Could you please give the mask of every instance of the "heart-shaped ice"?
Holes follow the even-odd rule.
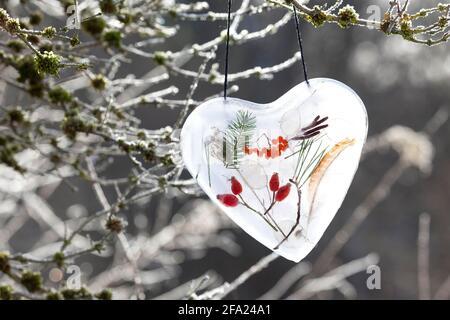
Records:
[[[313,79],[308,83],[299,84],[273,103],[258,104],[233,98],[224,99],[220,98],[210,100],[197,107],[187,120],[181,132],[181,148],[186,167],[209,197],[236,223],[258,241],[288,259],[298,262],[306,256],[318,242],[340,207],[354,176],[367,135],[367,114],[363,103],[354,91],[338,81],[327,79]]]

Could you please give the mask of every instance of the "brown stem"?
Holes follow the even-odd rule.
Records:
[[[275,199],[275,192],[273,192],[272,200],[271,204],[264,214],[262,215],[266,216],[267,215],[272,222],[278,229],[283,236],[287,236],[278,224],[270,213],[270,211],[274,206],[276,202]]]
[[[288,239],[292,234],[299,224],[300,223],[301,211],[301,191],[302,190],[298,189],[298,207],[296,221],[295,223],[289,232],[284,238],[273,250],[277,250],[284,242],[288,240]]]
[[[271,226],[274,231],[279,231],[276,226],[275,226],[262,214],[255,209],[248,205],[242,197],[240,194],[239,196],[238,196],[241,201],[242,206],[243,205],[250,210],[258,214],[263,220]]]

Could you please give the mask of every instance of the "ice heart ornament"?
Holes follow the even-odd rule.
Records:
[[[353,90],[338,81],[327,79],[312,79],[309,86],[305,83],[299,84],[273,103],[259,104],[233,98],[210,100],[197,107],[188,118],[181,132],[181,150],[186,167],[205,192],[236,224],[261,243],[289,260],[300,261],[314,248],[331,222],[344,199],[358,166],[362,149],[366,139],[368,126],[366,110],[361,100]]]

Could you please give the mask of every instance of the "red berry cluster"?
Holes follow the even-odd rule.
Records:
[[[275,158],[281,155],[288,148],[289,144],[288,140],[287,140],[281,136],[277,137],[279,138],[271,140],[272,144],[267,148],[265,147],[260,149],[258,148],[251,148],[247,146],[244,147],[244,153],[248,155],[255,154],[259,157],[264,157],[267,159],[271,158]]]
[[[239,200],[237,196],[241,194],[243,190],[242,184],[233,176],[230,180],[231,184],[231,194],[221,194],[217,195],[217,199],[224,205],[228,207],[235,207],[239,204]],[[291,184],[287,183],[286,185],[280,186],[280,181],[278,173],[274,173],[271,177],[269,181],[269,188],[274,194],[274,202],[280,202],[287,198],[290,192]],[[272,202],[271,208],[274,204]]]

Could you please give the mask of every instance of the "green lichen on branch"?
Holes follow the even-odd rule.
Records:
[[[159,65],[163,65],[167,62],[168,58],[167,54],[165,52],[157,51],[156,53],[155,51],[153,58],[155,62]]]
[[[328,15],[327,14],[321,7],[316,5],[312,8],[311,12],[306,15],[306,20],[312,24],[313,26],[317,28],[323,26],[328,19]]]
[[[60,292],[52,290],[48,294],[47,292],[46,299],[49,300],[63,300],[64,298],[62,294]]]
[[[37,67],[37,71],[41,74],[46,74],[56,76],[58,76],[62,65],[61,66],[62,57],[56,54],[52,51],[45,51],[44,53],[38,54],[35,57],[35,62]]]
[[[93,297],[92,293],[87,289],[87,288],[83,287],[79,289],[65,289],[61,290],[60,294],[62,295],[63,299],[68,300],[79,300],[77,299],[86,300],[91,300]]]
[[[42,34],[45,38],[52,39],[56,36],[57,32],[56,28],[51,26],[50,27],[46,27],[42,32]]]
[[[359,16],[354,7],[349,5],[346,5],[346,6],[340,9],[338,13],[338,25],[342,28],[344,29],[349,27],[357,23]]]
[[[20,53],[21,51],[25,49],[25,44],[24,46],[23,42],[16,40],[11,40],[7,42],[7,47],[11,49],[16,53]]]
[[[82,287],[79,289],[74,289],[64,288],[59,291],[53,290],[53,289],[48,292],[46,296],[46,300],[96,300],[94,299],[101,300],[112,300],[113,294],[110,289],[105,289],[95,294],[91,293],[86,287]]]
[[[13,292],[14,294],[13,288],[9,285],[0,285],[0,300],[13,300]]]
[[[43,288],[43,281],[42,276],[39,272],[35,272],[29,271],[27,270],[22,273],[20,281],[23,286],[31,293],[40,292]]]
[[[15,156],[25,148],[21,143],[16,140],[13,136],[5,134],[0,134],[0,163],[2,163],[18,172],[22,174],[26,173],[26,169],[20,165]]]
[[[103,40],[107,45],[108,46],[112,48],[121,48],[122,42],[122,35],[121,31],[117,30],[108,30],[103,33]]]
[[[0,9],[0,27],[4,29],[7,32],[13,35],[17,33],[21,30],[19,18],[12,18],[5,9],[1,8]]]
[[[10,265],[9,254],[6,252],[0,252],[0,272],[7,273],[11,272],[10,271]]]
[[[265,0],[275,6],[280,6],[290,10],[295,6],[300,16],[317,28],[327,23],[337,23],[341,28],[346,29],[353,25],[378,30],[389,35],[401,35],[405,40],[424,45],[431,46],[447,42],[450,37],[449,23],[450,17],[449,12],[450,4],[439,4],[434,7],[421,9],[413,14],[408,12],[408,2],[401,4],[399,0],[394,0],[389,2],[390,8],[379,21],[363,19],[353,6],[347,4],[341,8],[338,4],[328,9],[324,6],[317,6],[309,7],[299,1],[287,0]],[[424,21],[427,25],[421,25]]]
[[[105,90],[108,81],[106,77],[104,75],[98,74],[99,75],[95,75],[91,80],[92,87],[96,90],[101,91]]]
[[[99,3],[100,8],[103,13],[106,14],[114,14],[118,12],[119,8],[117,1],[113,0],[100,0]]]
[[[67,112],[62,122],[61,127],[64,133],[68,138],[72,140],[76,140],[78,133],[83,133],[87,134],[92,133],[95,129],[95,124],[90,121],[85,119],[79,111],[75,107]]]
[[[55,104],[64,105],[71,102],[73,98],[72,96],[68,91],[63,88],[59,86],[58,86],[54,88],[50,90],[49,89],[48,96],[51,102]]]
[[[94,19],[89,19],[85,21],[81,24],[83,30],[88,33],[95,37],[99,36],[105,29],[108,26],[103,18],[92,18]]]
[[[109,289],[105,289],[95,295],[96,298],[100,300],[112,300],[113,296],[113,294],[111,290]]]
[[[56,252],[53,256],[53,260],[58,267],[62,268],[64,266],[66,258],[64,253],[62,252]]]
[[[404,39],[408,40],[412,40],[414,36],[414,32],[412,24],[412,22],[409,16],[405,15],[401,18],[399,25],[400,25],[400,32]]]
[[[43,18],[43,14],[39,11],[35,11],[35,12],[30,13],[29,18],[29,24],[33,26],[37,26],[38,25],[42,22]]]

